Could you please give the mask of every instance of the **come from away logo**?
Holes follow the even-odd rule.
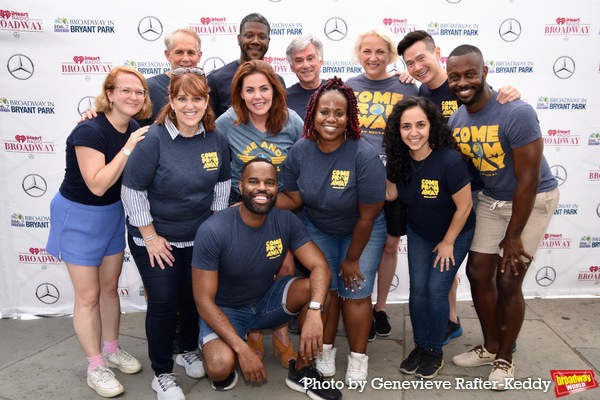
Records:
[[[47,216],[32,216],[24,215],[20,213],[13,213],[11,216],[11,227],[38,228],[49,228],[50,218]]]
[[[129,60],[125,60],[123,65],[131,67],[137,69],[137,71],[144,75],[152,76],[162,74],[167,72],[171,70],[171,64],[167,61],[143,61]]]
[[[588,145],[592,146],[596,146],[600,145],[600,132],[594,132],[589,135],[588,141]]]
[[[28,12],[15,11],[0,9],[0,30],[14,31],[19,32],[43,32],[43,23],[42,19],[32,19]]]
[[[513,60],[509,61],[501,60],[496,61],[494,60],[486,60],[486,64],[488,67],[488,73],[494,73],[498,74],[505,73],[520,74],[524,74],[533,73],[534,61],[519,61]]]
[[[10,152],[36,154],[55,154],[55,144],[52,142],[45,142],[42,136],[35,136],[20,134],[14,136],[14,140],[4,140],[4,148],[6,152]]]
[[[54,102],[49,101],[33,100],[13,100],[2,97],[0,97],[0,112],[4,112],[28,114],[55,114]]]
[[[600,281],[600,266],[595,265],[597,266],[590,266],[587,270],[579,271],[577,280],[580,281]]]
[[[77,55],[72,57],[72,61],[61,63],[61,71],[62,75],[84,75],[97,74],[104,75],[110,72],[113,67],[112,63],[102,61],[100,56],[87,56]]]
[[[536,108],[542,110],[586,110],[587,100],[586,98],[553,98],[545,96],[540,96],[537,101],[537,105]]]
[[[270,22],[270,36],[287,35],[303,35],[303,23],[299,22]]]
[[[554,215],[578,215],[578,211],[579,205],[577,204],[558,204],[554,212]]]
[[[115,33],[115,25],[114,20],[90,19],[83,19],[60,17],[54,19],[54,32],[63,33]]]
[[[389,30],[391,34],[396,35],[405,35],[410,32],[418,30],[418,25],[409,23],[407,19],[389,18],[383,18],[383,23]]]
[[[539,248],[544,249],[570,249],[572,242],[572,238],[566,238],[561,234],[546,233],[540,244]]]
[[[435,35],[444,36],[479,36],[479,24],[469,23],[461,23],[429,22],[426,29],[429,34],[433,36]]]
[[[572,134],[571,130],[555,129],[549,129],[545,135],[543,135],[543,140],[545,145],[554,146],[575,146],[579,145],[580,141],[580,136]]]
[[[199,22],[193,22],[189,23],[189,28],[201,35],[238,35],[238,27],[237,23],[228,23],[226,17],[201,17]]]
[[[56,264],[60,264],[63,262],[59,259],[47,253],[44,248],[31,247],[26,251],[18,252],[18,259],[20,264],[39,265]]]
[[[544,34],[547,36],[559,35],[572,36],[588,36],[590,32],[590,24],[586,24],[581,22],[581,18],[577,18],[557,17],[554,21],[545,25],[544,30]]]
[[[596,248],[600,247],[600,237],[586,236],[581,237],[579,245],[579,248]]]
[[[268,62],[273,68],[276,73],[281,74],[293,74],[290,68],[286,57],[281,57],[265,56],[264,61]]]

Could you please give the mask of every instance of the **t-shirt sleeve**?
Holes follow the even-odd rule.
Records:
[[[207,221],[205,223],[201,224],[196,234],[192,258],[192,267],[204,270],[214,271],[218,271],[219,262],[220,244],[218,240],[218,235],[215,234],[212,224]]]
[[[286,167],[284,170],[284,185],[283,189],[289,191],[299,191],[299,187],[297,181],[299,177],[299,173],[300,171],[297,160],[298,153],[301,145],[301,140],[293,146],[288,153],[286,160]]]
[[[530,143],[542,137],[538,117],[534,109],[529,104],[524,104],[511,111],[504,126],[502,128],[510,144],[510,148],[518,148]]]
[[[452,153],[445,169],[445,179],[447,190],[452,196],[466,186],[471,180],[467,165],[467,161],[457,153],[456,156]]]
[[[102,133],[100,129],[89,123],[82,123],[74,129],[69,140],[73,146],[78,146],[89,147],[105,154],[108,146],[107,136]]]
[[[123,173],[122,183],[126,186],[134,190],[143,191],[148,189],[154,179],[158,165],[158,154],[160,145],[158,137],[154,133],[151,127],[151,131],[147,133],[146,138],[136,145],[135,149],[129,157]]]
[[[220,151],[222,155],[222,158],[219,172],[219,176],[218,181],[223,182],[231,179],[231,160],[229,147],[227,141],[225,137],[218,128],[214,133],[214,134],[218,135],[218,139],[220,147]]]
[[[358,155],[357,166],[357,176],[358,202],[364,204],[372,204],[384,201],[385,199],[385,184],[386,175],[385,168],[379,158],[373,152],[371,156],[367,154]]]
[[[304,225],[300,219],[290,211],[283,211],[286,215],[288,220],[288,224],[290,231],[290,250],[295,251],[302,246],[310,241],[311,239]]]

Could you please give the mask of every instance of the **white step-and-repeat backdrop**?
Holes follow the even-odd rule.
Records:
[[[285,49],[295,35],[310,33],[320,37],[325,47],[324,78],[336,75],[346,78],[361,73],[361,67],[350,62],[354,41],[359,31],[372,27],[384,28],[399,41],[409,30],[427,29],[442,49],[442,63],[455,46],[469,42],[481,48],[489,66],[488,82],[495,87],[510,85],[517,87],[525,100],[537,110],[544,138],[545,155],[561,186],[561,201],[523,286],[527,296],[579,296],[600,294],[600,74],[600,1],[516,0],[433,0],[426,2],[403,2],[383,0],[370,4],[344,0],[276,0],[203,2],[182,0],[174,3],[160,1],[128,2],[112,0],[93,2],[3,0],[0,7],[0,129],[2,145],[0,160],[0,315],[8,317],[26,314],[71,314],[73,298],[71,282],[63,263],[44,252],[49,225],[49,203],[63,179],[65,140],[83,111],[91,105],[107,72],[116,65],[131,65],[148,77],[165,71],[170,67],[163,54],[165,34],[179,27],[190,27],[202,35],[202,67],[209,71],[239,57],[236,36],[239,32],[239,21],[250,12],[261,12],[271,23],[271,46],[265,58],[290,85],[297,81],[286,60]],[[144,310],[143,286],[131,256],[127,251],[119,288],[123,311]],[[396,278],[389,297],[390,302],[407,301],[406,240],[402,240]],[[463,266],[459,272],[461,300],[471,297]],[[404,70],[401,60],[390,69]]]

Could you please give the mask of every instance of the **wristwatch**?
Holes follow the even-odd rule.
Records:
[[[308,309],[315,310],[323,311],[323,305],[319,302],[315,301],[311,301],[308,306]]]
[[[124,152],[125,156],[129,157],[131,155],[131,151],[128,149],[124,147],[123,150],[123,154]]]

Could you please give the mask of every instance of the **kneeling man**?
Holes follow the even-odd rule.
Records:
[[[299,320],[302,327],[297,360],[290,361],[287,384],[291,389],[305,393],[313,399],[338,399],[342,397],[338,389],[321,389],[322,375],[312,365],[311,361],[323,348],[323,305],[326,301],[331,275],[326,259],[316,245],[312,242],[301,221],[293,213],[273,208],[277,197],[277,177],[275,168],[268,157],[258,156],[244,165],[238,185],[243,198],[242,204],[219,212],[203,223],[197,232],[192,264],[192,277],[195,301],[200,317],[200,345],[203,351],[206,371],[216,391],[232,389],[237,381],[236,365],[238,361],[246,381],[260,382],[267,378],[267,373],[261,360],[244,340],[249,330],[271,329],[286,323],[300,312]],[[289,248],[311,273],[309,278],[295,278],[288,276],[273,280]]]

